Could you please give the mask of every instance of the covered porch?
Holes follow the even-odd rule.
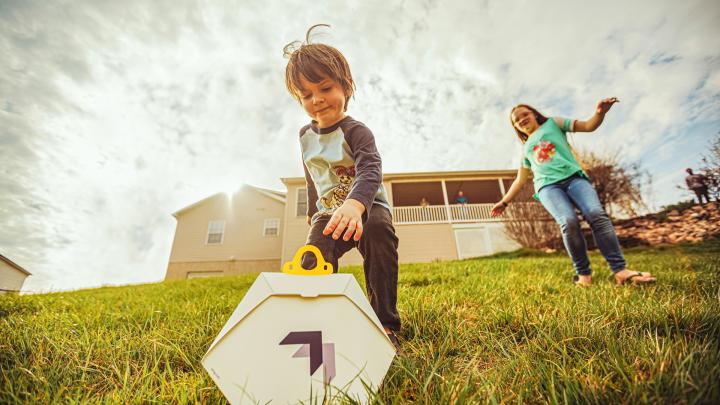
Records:
[[[486,179],[465,179],[391,182],[391,191],[393,203],[393,216],[395,224],[467,223],[472,222],[499,222],[505,219],[491,217],[490,210],[495,203],[500,200],[512,183],[512,179],[506,178],[490,178]]]

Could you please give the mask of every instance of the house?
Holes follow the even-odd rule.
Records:
[[[173,213],[177,221],[177,225],[166,276],[167,280],[237,274],[249,272],[277,271],[280,265],[282,242],[280,228],[285,209],[285,193],[249,186],[244,186],[234,194],[218,193]]]
[[[11,292],[20,292],[26,278],[32,274],[3,255],[0,255],[0,294],[3,294]]]
[[[183,209],[173,214],[178,222],[166,279],[176,279],[266,271],[279,271],[282,263],[292,260],[294,254],[305,242],[309,227],[307,223],[307,191],[304,177],[281,178],[288,191],[282,192],[246,186],[232,196],[217,194]],[[510,186],[516,174],[514,170],[495,171],[463,171],[384,174],[383,182],[392,204],[394,225],[399,239],[399,259],[401,263],[423,262],[469,258],[518,249],[519,245],[505,235],[503,220],[490,216],[490,210]],[[362,264],[362,258],[354,248],[341,258],[339,265]],[[455,202],[461,191],[467,202],[463,204]]]

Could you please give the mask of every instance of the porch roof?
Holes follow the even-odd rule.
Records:
[[[495,178],[499,177],[506,178],[513,178],[518,171],[515,169],[507,169],[503,170],[480,170],[448,171],[418,172],[392,173],[385,173],[383,177],[383,181],[409,180],[435,180],[439,181],[443,179],[447,180],[461,178]],[[305,184],[305,177],[284,177],[280,179],[285,185],[296,184]]]

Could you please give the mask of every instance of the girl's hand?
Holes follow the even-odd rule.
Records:
[[[597,113],[603,115],[609,111],[613,104],[619,102],[619,101],[616,97],[612,97],[610,98],[606,98],[601,100],[598,104],[596,109]]]
[[[504,202],[500,201],[493,206],[491,210],[491,216],[495,217],[501,215],[504,211],[507,206]]]

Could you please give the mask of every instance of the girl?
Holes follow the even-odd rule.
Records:
[[[512,109],[510,115],[511,123],[523,145],[523,160],[515,180],[506,194],[490,211],[493,216],[501,215],[509,203],[522,188],[532,170],[536,196],[560,226],[564,244],[573,264],[576,274],[573,279],[576,284],[585,286],[592,284],[592,279],[586,244],[580,228],[580,223],[575,211],[576,206],[590,225],[596,244],[613,272],[617,284],[633,283],[642,284],[657,281],[651,274],[631,271],[627,269],[612,223],[603,208],[594,189],[573,154],[566,136],[566,132],[592,132],[600,126],[606,114],[618,99],[613,97],[599,101],[594,116],[585,121],[556,118],[546,118],[530,105],[520,104]]]

